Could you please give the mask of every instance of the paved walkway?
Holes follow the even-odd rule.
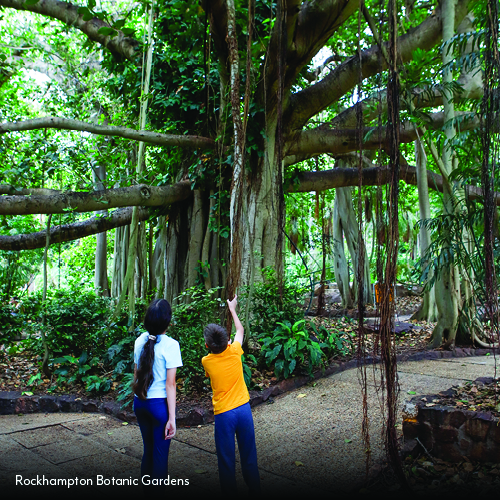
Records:
[[[361,422],[361,395],[357,369],[352,369],[319,380],[314,383],[278,397],[253,409],[259,460],[263,489],[266,494],[321,495],[336,493],[358,492],[362,485],[365,468],[363,445],[360,434]],[[116,493],[111,485],[113,481],[121,496],[140,498],[141,486],[116,486],[118,482],[131,483],[139,478],[142,441],[138,427],[107,416],[96,414],[57,414],[0,415],[0,491],[12,493],[21,498],[47,492],[52,488],[39,483],[46,479],[66,480],[66,484],[58,488],[72,499],[82,493],[88,498],[105,496]],[[170,486],[170,498],[182,498],[188,493],[218,493],[217,467],[212,424],[195,428],[179,429],[170,451],[170,478],[185,484]],[[399,363],[400,406],[412,397],[409,391],[425,396],[477,378],[494,376],[494,356],[485,356]],[[380,372],[378,366],[370,366],[369,400],[372,452],[375,461],[383,458],[383,449],[380,437],[382,424],[381,407],[382,396],[377,389]],[[25,482],[39,482],[38,486],[16,484],[16,478]],[[239,473],[242,494],[246,489]],[[74,482],[89,485],[78,489]]]

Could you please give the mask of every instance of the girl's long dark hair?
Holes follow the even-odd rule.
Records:
[[[142,399],[147,399],[147,392],[153,381],[154,347],[157,341],[148,339],[144,345],[139,361],[136,378],[133,384],[133,390],[136,396]],[[149,306],[146,312],[144,320],[144,326],[150,335],[159,335],[163,333],[169,325],[171,320],[171,307],[167,300],[163,299],[155,299]]]

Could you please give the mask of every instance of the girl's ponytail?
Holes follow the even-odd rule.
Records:
[[[133,384],[133,390],[136,396],[142,399],[147,399],[147,392],[153,381],[153,367],[155,354],[154,349],[157,340],[156,336],[164,333],[171,321],[171,308],[169,303],[164,299],[156,299],[151,303],[146,312],[144,320],[144,326],[149,333],[149,337],[144,346],[139,359],[139,365],[137,369],[137,376]]]

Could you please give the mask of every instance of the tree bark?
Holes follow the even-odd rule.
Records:
[[[415,149],[417,180],[419,202],[420,218],[421,221],[431,218],[428,186],[426,179],[426,156],[422,141],[418,140],[415,143]],[[422,304],[418,311],[411,317],[414,319],[433,322],[437,320],[437,312],[435,298],[435,287],[433,286],[424,292],[422,300]],[[420,227],[419,237],[420,251],[420,258],[423,259],[427,250],[430,246],[431,240],[430,230],[422,224]],[[428,279],[432,278],[430,273]]]
[[[336,200],[338,196],[337,210],[342,230],[351,258],[353,273],[353,298],[355,305],[358,301],[358,284],[356,278],[356,272],[358,265],[360,246],[364,245],[364,241],[359,241],[358,236],[359,232],[353,205],[351,192],[351,188],[336,188]],[[363,290],[361,291],[364,304],[372,303],[373,300],[371,290],[371,284],[369,266],[369,261],[365,259],[363,274]],[[366,248],[363,250],[366,255]]]
[[[456,266],[451,265],[443,268],[436,282],[436,303],[438,311],[438,321],[432,333],[430,344],[433,348],[442,344],[446,347],[454,347],[458,324],[459,309],[461,302],[459,278]],[[449,45],[454,34],[454,26],[453,22],[455,9],[455,0],[443,0],[443,40],[442,61],[445,68],[443,72],[443,84],[449,86],[453,79],[453,73],[445,66],[452,61],[453,55]],[[449,91],[443,96],[445,123],[450,123],[445,129],[445,141],[443,149],[443,159],[444,175],[449,176],[453,167],[453,159],[452,140],[455,134],[454,126],[450,125],[455,115],[453,103]],[[446,214],[454,212],[453,195],[447,184],[443,194],[443,208]],[[449,240],[451,245],[451,234]]]
[[[120,209],[105,217],[98,216],[76,223],[51,227],[50,232],[51,243],[59,243],[76,240],[91,235],[116,228],[118,230],[125,226],[130,224],[132,215],[132,207]],[[45,244],[46,231],[34,232],[36,233],[21,234],[10,236],[0,236],[0,250],[29,250],[39,248],[43,248]],[[146,220],[151,216],[148,208],[140,208],[138,215],[140,220]]]
[[[48,255],[48,251],[50,244],[50,228],[52,216],[50,214],[47,221],[46,236],[46,241],[43,259],[43,287],[42,302],[44,309],[47,296],[48,280],[48,272],[47,267]],[[42,362],[42,370],[46,377],[51,377],[51,371],[48,365],[48,361],[50,356],[50,353],[45,332],[46,320],[46,315],[45,310],[43,310],[42,317],[42,327],[40,331],[42,343],[44,350],[44,354]]]
[[[209,149],[214,147],[214,140],[200,136],[164,134],[145,130],[142,128],[136,130],[124,127],[120,127],[108,125],[100,125],[83,122],[77,120],[55,117],[44,117],[35,119],[16,122],[6,122],[0,124],[0,134],[16,131],[24,131],[50,128],[60,130],[71,130],[87,132],[99,135],[113,136],[165,147],[176,147],[198,149]]]
[[[165,206],[185,199],[191,195],[191,186],[189,181],[182,181],[170,186],[149,186],[142,184],[124,188],[111,189],[100,192],[98,198],[94,192],[64,192],[50,196],[37,195],[29,196],[0,196],[0,215],[16,215],[62,213],[73,211],[78,212],[89,212],[121,207],[140,206]]]
[[[340,203],[340,197],[336,196],[334,201],[333,224],[333,249],[334,271],[336,281],[341,297],[341,306],[344,308],[353,309],[353,299],[350,286],[347,261],[345,254],[345,244],[342,226]]]
[[[107,270],[107,235],[106,231],[104,231],[96,234],[96,240],[95,268],[94,279],[94,285],[96,293],[106,297],[110,297]],[[106,179],[106,166],[101,164],[93,169],[93,177],[95,189],[97,192],[104,189],[104,183]],[[106,217],[109,211],[105,210],[100,210],[97,215],[101,217]]]

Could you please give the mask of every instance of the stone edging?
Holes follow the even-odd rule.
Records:
[[[22,396],[21,392],[12,391],[10,392],[0,392],[0,415],[35,413],[81,412],[98,413],[104,413],[128,422],[136,423],[134,412],[121,409],[120,403],[78,398],[74,396]],[[275,385],[260,391],[250,391],[250,403],[252,407],[256,406],[272,399],[274,397],[305,385],[314,380],[357,367],[359,362],[355,359],[343,362],[334,362],[325,369],[315,372],[312,379],[308,376],[299,376],[280,381]],[[397,361],[413,361],[461,357],[481,356],[489,353],[494,354],[492,349],[457,348],[453,351],[424,351],[411,354],[397,356]],[[177,427],[185,427],[206,424],[214,421],[213,410],[208,411],[200,407],[195,406],[190,411],[177,414]],[[366,364],[380,363],[380,356],[370,356],[365,359]]]
[[[412,455],[417,451],[423,450],[434,457],[447,461],[460,462],[466,458],[474,461],[495,463],[500,461],[500,418],[494,416],[488,411],[474,411],[438,404],[430,403],[438,395],[427,395],[413,397],[405,406],[403,413],[403,443],[402,452],[403,456]],[[478,385],[491,383],[494,379],[490,377],[480,377],[473,382]],[[453,396],[453,388],[439,393],[444,396]]]

